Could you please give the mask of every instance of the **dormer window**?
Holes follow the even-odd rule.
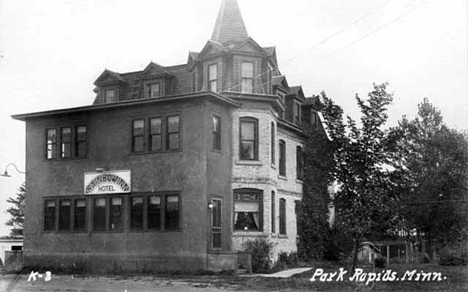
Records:
[[[106,90],[105,93],[105,103],[111,103],[116,101],[116,89],[109,89],[111,90]]]
[[[217,74],[218,69],[218,65],[217,64],[213,64],[208,67],[208,89],[214,92],[217,92],[218,90],[218,81],[217,83],[218,77],[218,72]]]
[[[152,84],[147,84],[146,89],[146,97],[149,98],[157,98],[161,97],[161,94],[160,83],[150,83]]]
[[[254,67],[253,62],[242,62],[241,67],[241,73],[242,87],[241,89],[243,93],[253,93],[253,75],[254,77],[253,69]]]
[[[295,102],[294,103],[294,119],[294,123],[298,125],[300,125],[301,121],[301,105],[299,103]]]

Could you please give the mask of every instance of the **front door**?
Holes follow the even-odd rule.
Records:
[[[221,206],[222,201],[219,199],[213,199],[212,202],[213,206],[212,211],[212,248],[221,248],[222,244],[221,219],[222,218],[221,213]]]

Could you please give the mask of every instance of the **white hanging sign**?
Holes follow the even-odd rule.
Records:
[[[131,193],[131,170],[121,170],[119,171],[108,171],[102,172],[84,173],[84,195],[102,194],[106,194]]]

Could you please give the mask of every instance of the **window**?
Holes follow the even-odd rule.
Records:
[[[222,240],[221,236],[222,228],[221,230],[222,225],[221,220],[222,219],[221,212],[221,200],[217,199],[213,199],[212,202],[213,207],[212,210],[212,247],[215,248],[221,248],[222,244]]]
[[[139,230],[143,229],[143,197],[133,197],[131,198],[130,217],[130,228],[133,230]]]
[[[282,197],[279,201],[279,234],[284,235],[286,235],[286,200],[283,198]]]
[[[75,134],[76,132],[75,139],[75,157],[80,158],[82,158],[86,156],[87,148],[87,127],[85,126],[77,126],[75,129]]]
[[[198,90],[197,87],[197,82],[198,76],[197,72],[193,72],[192,75],[192,92],[196,92]]]
[[[271,231],[272,233],[276,233],[276,227],[275,220],[276,222],[275,205],[275,193],[273,190],[271,193]]]
[[[112,90],[106,90],[105,93],[105,103],[111,103],[116,101],[116,90],[114,89],[110,89]]]
[[[148,224],[148,229],[153,229],[160,230],[161,228],[161,224],[162,206],[161,197],[159,196],[149,196],[148,199],[148,219],[147,226]]]
[[[84,231],[86,228],[86,200],[84,199],[77,199],[75,200],[74,211],[74,231]]]
[[[61,199],[60,201],[59,216],[59,230],[70,230],[71,226],[71,200],[69,199]]]
[[[208,90],[210,90],[214,92],[217,92],[218,90],[218,81],[217,83],[218,76],[218,72],[217,74],[218,69],[218,65],[217,64],[213,64],[208,67]]]
[[[241,80],[242,92],[245,93],[253,93],[253,79],[254,75],[253,71],[254,65],[252,62],[242,62],[241,67]]]
[[[296,149],[296,171],[298,181],[303,179],[303,152],[301,147],[297,146]]]
[[[55,129],[48,129],[47,132],[47,159],[53,159],[57,157],[57,130]]]
[[[234,210],[234,230],[251,231],[262,231],[262,208],[261,204],[262,200],[262,192],[259,190],[243,189],[245,190],[234,190],[235,203]]]
[[[94,200],[93,215],[93,230],[96,231],[105,231],[106,229],[106,199],[104,198],[95,198]]]
[[[274,165],[275,165],[275,146],[276,142],[275,141],[275,125],[272,121],[271,126],[271,164]]]
[[[51,230],[55,230],[56,206],[56,200],[47,200],[45,201],[44,210],[44,230],[47,231]]]
[[[118,197],[115,197],[110,199],[111,202],[110,207],[110,216],[109,214],[110,220],[109,219],[110,223],[109,229],[112,231],[118,231],[122,230],[123,225],[122,224],[122,216],[123,212],[122,207],[122,198]]]
[[[317,129],[318,125],[320,121],[317,113],[313,110],[311,110],[311,125],[314,130]]]
[[[165,217],[165,230],[178,230],[179,228],[179,197],[176,195],[168,195],[170,196],[166,196]]]
[[[71,128],[67,127],[68,128],[62,128],[61,131],[61,157],[64,158],[69,158],[71,155]]]
[[[143,152],[144,150],[144,136],[145,132],[144,127],[144,120],[137,120],[133,121],[133,128],[132,147],[132,151],[135,152]]]
[[[160,85],[160,83],[153,83],[151,84],[147,84],[146,87],[146,97],[149,98],[157,98],[161,96]]]
[[[284,141],[280,139],[279,144],[279,174],[282,176],[286,176],[286,145]]]
[[[300,104],[295,102],[294,105],[294,123],[298,125],[300,125],[301,121],[301,106]]]
[[[213,116],[213,135],[212,140],[213,138],[213,144],[212,146],[214,150],[221,150],[221,118],[217,116]]]
[[[180,120],[179,116],[169,116],[171,117],[167,117],[167,146],[166,146],[168,150],[175,150],[179,149],[180,138],[179,134],[180,128]]]
[[[150,141],[149,139],[150,145],[150,151],[161,151],[162,149],[162,119],[160,118],[152,118],[154,119],[150,119]]]
[[[258,160],[258,120],[251,118],[241,118],[240,123],[240,160]]]

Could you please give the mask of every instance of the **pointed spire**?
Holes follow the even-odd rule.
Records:
[[[248,35],[239,7],[237,0],[222,0],[221,6],[215,26],[211,40],[221,43],[225,43],[241,41],[247,39]]]

